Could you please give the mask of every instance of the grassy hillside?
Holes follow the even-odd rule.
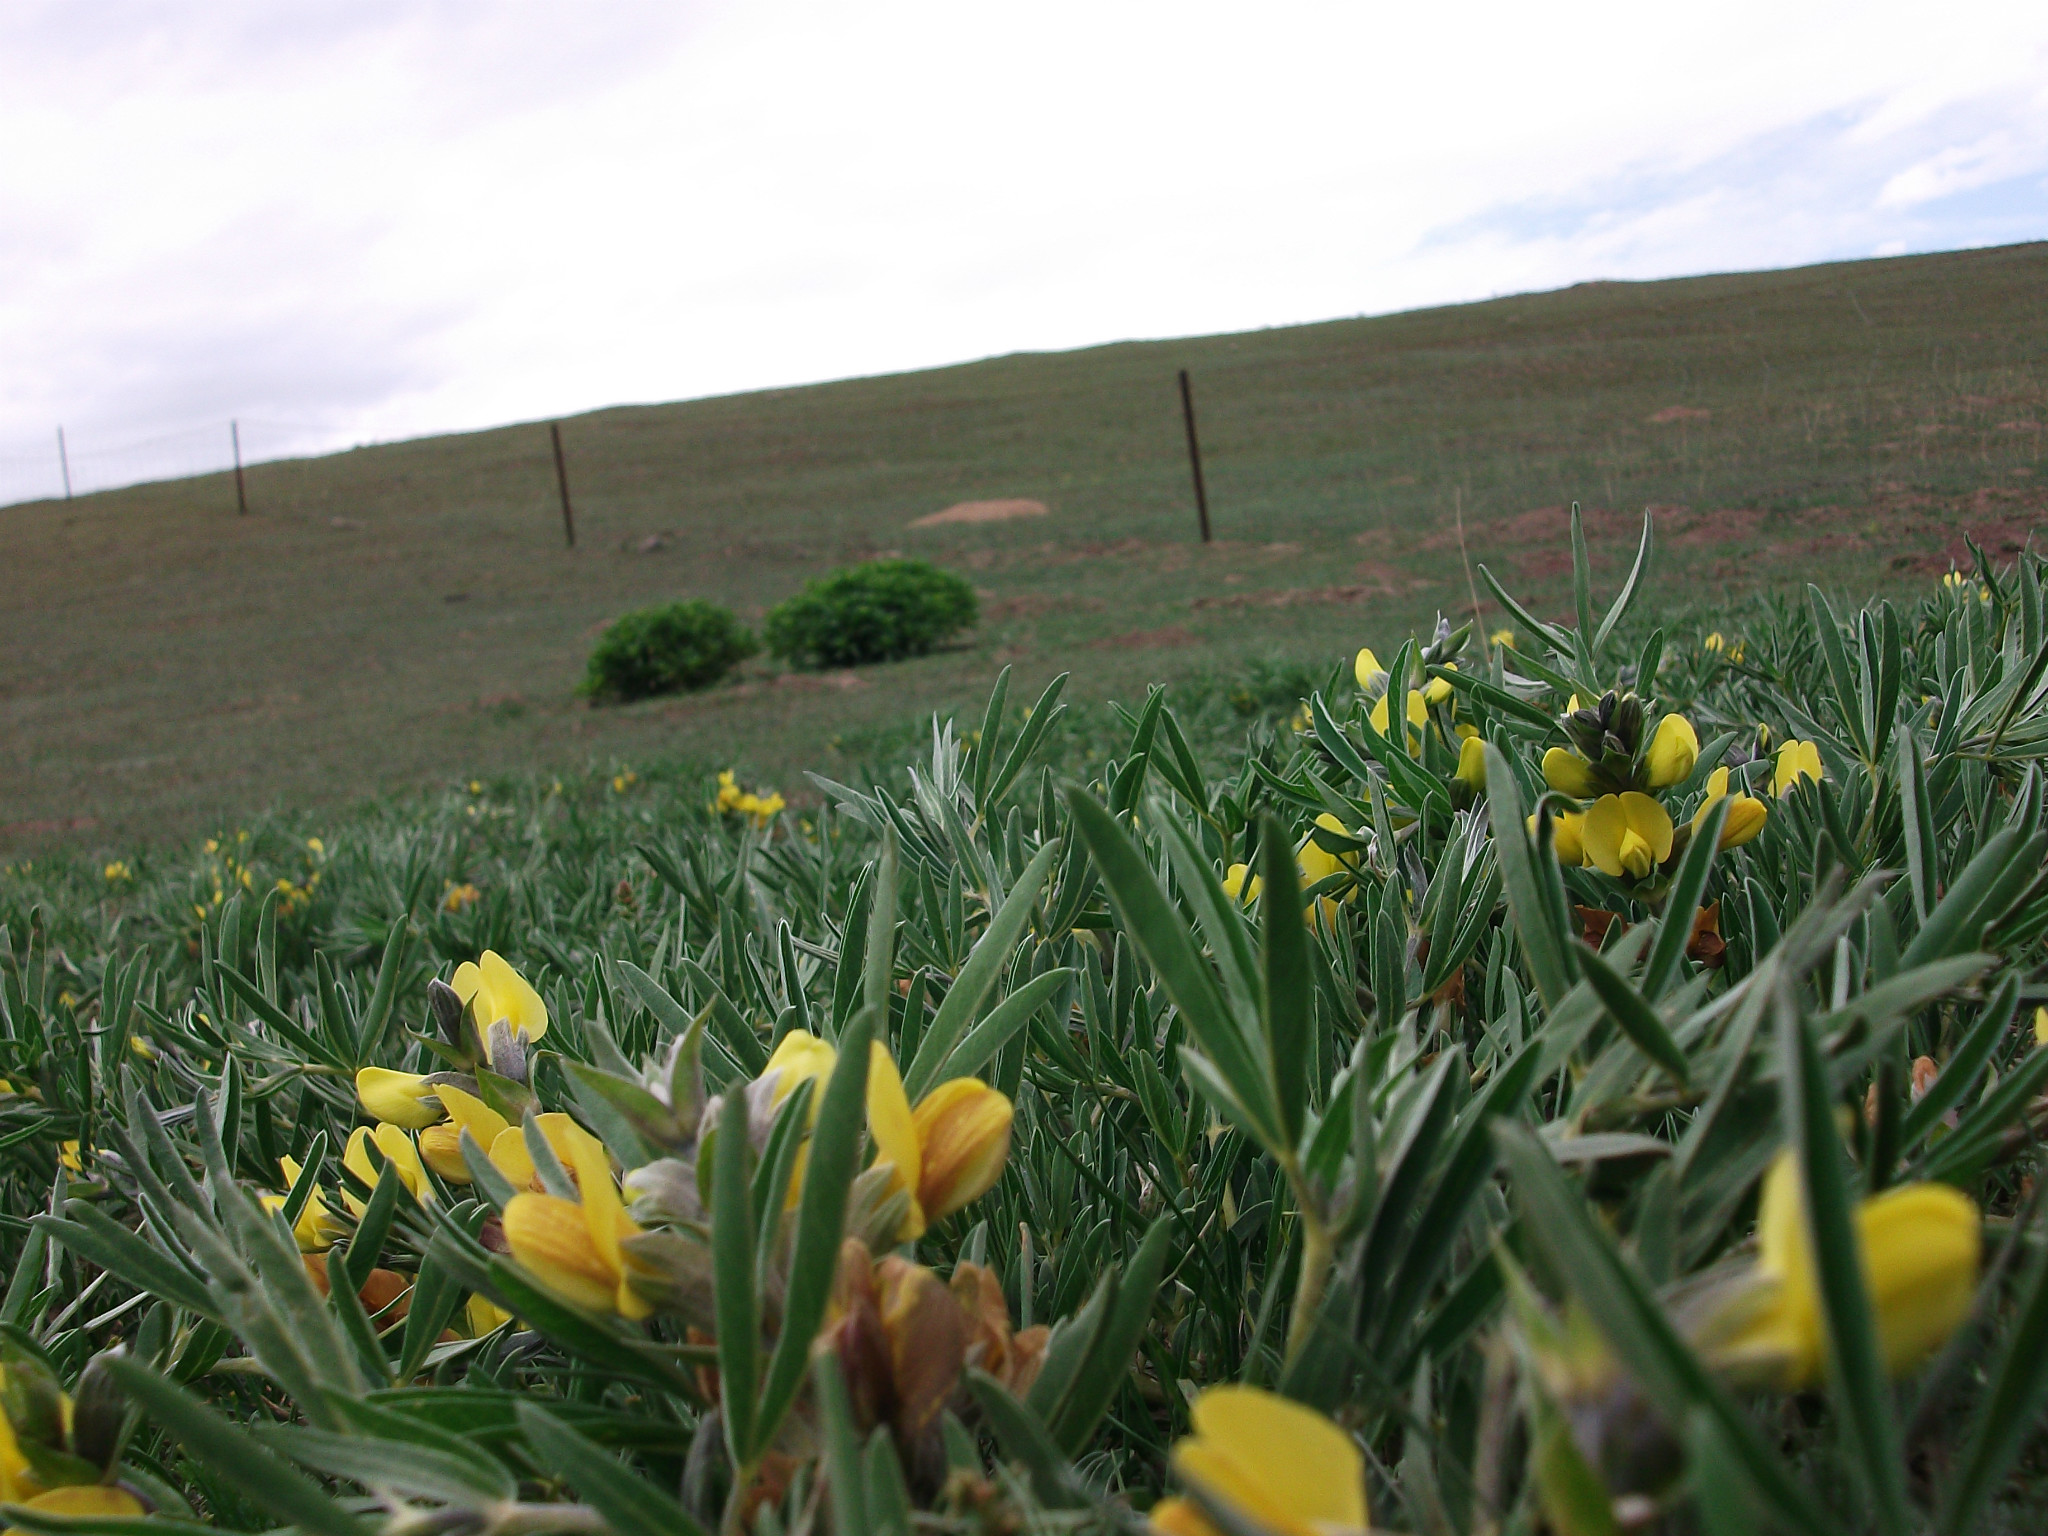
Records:
[[[1652,599],[1669,607],[1811,578],[1867,592],[1947,566],[1967,529],[1998,553],[2021,546],[2048,504],[2038,478],[2048,406],[2048,243],[1996,250],[1647,284],[1600,284],[1461,307],[1244,335],[1013,357],[926,373],[594,414],[565,423],[581,545],[562,548],[546,428],[526,425],[257,468],[245,520],[221,476],[7,509],[0,658],[0,848],[124,843],[188,832],[213,817],[277,802],[299,805],[499,768],[695,758],[785,778],[800,766],[840,771],[883,731],[926,709],[978,698],[1005,661],[1025,691],[1070,668],[1075,699],[1133,694],[1150,677],[1229,671],[1256,654],[1326,657],[1470,603],[1453,512],[1471,552],[1538,593],[1558,591],[1565,503],[1581,498],[1599,535],[1659,504],[1663,543]],[[796,677],[756,662],[737,684],[690,700],[593,711],[570,697],[591,638],[618,610],[671,595],[711,595],[752,615],[835,564],[888,549],[920,554],[970,572],[984,593],[984,625],[963,648],[884,671]],[[1196,543],[1172,372],[1185,365],[1195,377],[1218,542]],[[910,529],[910,521],[961,499],[1036,497],[1051,515],[1001,524]]]

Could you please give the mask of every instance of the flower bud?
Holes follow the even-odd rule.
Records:
[[[1470,787],[1476,794],[1484,791],[1486,787],[1486,768],[1483,739],[1475,735],[1466,737],[1461,741],[1455,777]]]
[[[445,1116],[432,1083],[423,1075],[375,1067],[364,1067],[357,1072],[355,1082],[358,1098],[367,1112],[382,1123],[415,1130],[434,1124]]]
[[[962,1208],[988,1190],[1000,1176],[1009,1148],[1013,1109],[1008,1097],[974,1078],[955,1078],[939,1085],[918,1104],[911,1117],[920,1142],[922,1166],[916,1195],[928,1221],[936,1221]]]
[[[1354,663],[1354,675],[1361,690],[1369,691],[1378,686],[1388,675],[1373,651],[1369,647],[1358,650]]]
[[[1592,764],[1584,757],[1562,747],[1553,747],[1547,750],[1542,760],[1542,769],[1546,783],[1551,789],[1576,799],[1593,798],[1598,792],[1598,784]]]
[[[1646,779],[1649,787],[1655,789],[1668,788],[1681,782],[1691,774],[1698,758],[1699,744],[1694,728],[1684,716],[1673,713],[1664,716],[1659,723],[1645,758]]]

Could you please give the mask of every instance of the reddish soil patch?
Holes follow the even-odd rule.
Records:
[[[1103,599],[1062,594],[1021,594],[989,602],[984,609],[984,618],[997,621],[1015,618],[1030,618],[1061,611],[1078,611],[1095,612],[1104,610],[1107,605]]]
[[[1388,588],[1382,581],[1369,584],[1352,584],[1307,588],[1289,588],[1237,595],[1194,598],[1190,606],[1196,609],[1228,609],[1281,608],[1315,605],[1346,605],[1363,603],[1387,595]]]
[[[1709,420],[1712,413],[1708,409],[1676,405],[1660,409],[1645,419],[1650,424],[1668,424],[1672,423]]]
[[[1132,632],[1095,641],[1092,648],[1100,650],[1179,649],[1199,643],[1199,637],[1183,626],[1166,626],[1157,629]]]
[[[1766,515],[1760,508],[1736,508],[1709,511],[1678,518],[1679,527],[1667,534],[1668,524],[1658,529],[1659,540],[1677,547],[1699,547],[1754,538]]]
[[[1027,517],[1042,517],[1048,515],[1048,508],[1040,501],[1018,498],[960,502],[941,511],[912,520],[908,526],[914,528],[953,524],[979,524],[1000,522]]]

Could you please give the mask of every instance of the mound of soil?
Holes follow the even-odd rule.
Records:
[[[940,511],[913,520],[908,526],[913,528],[952,524],[979,524],[1006,521],[1018,518],[1047,516],[1049,510],[1041,501],[1013,498],[961,502]]]

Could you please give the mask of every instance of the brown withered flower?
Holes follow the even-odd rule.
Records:
[[[1013,1332],[1001,1282],[991,1269],[964,1260],[956,1266],[949,1289],[968,1317],[970,1333],[965,1362],[993,1376],[1020,1399],[1028,1391],[1042,1367],[1049,1329],[1042,1325]]]

